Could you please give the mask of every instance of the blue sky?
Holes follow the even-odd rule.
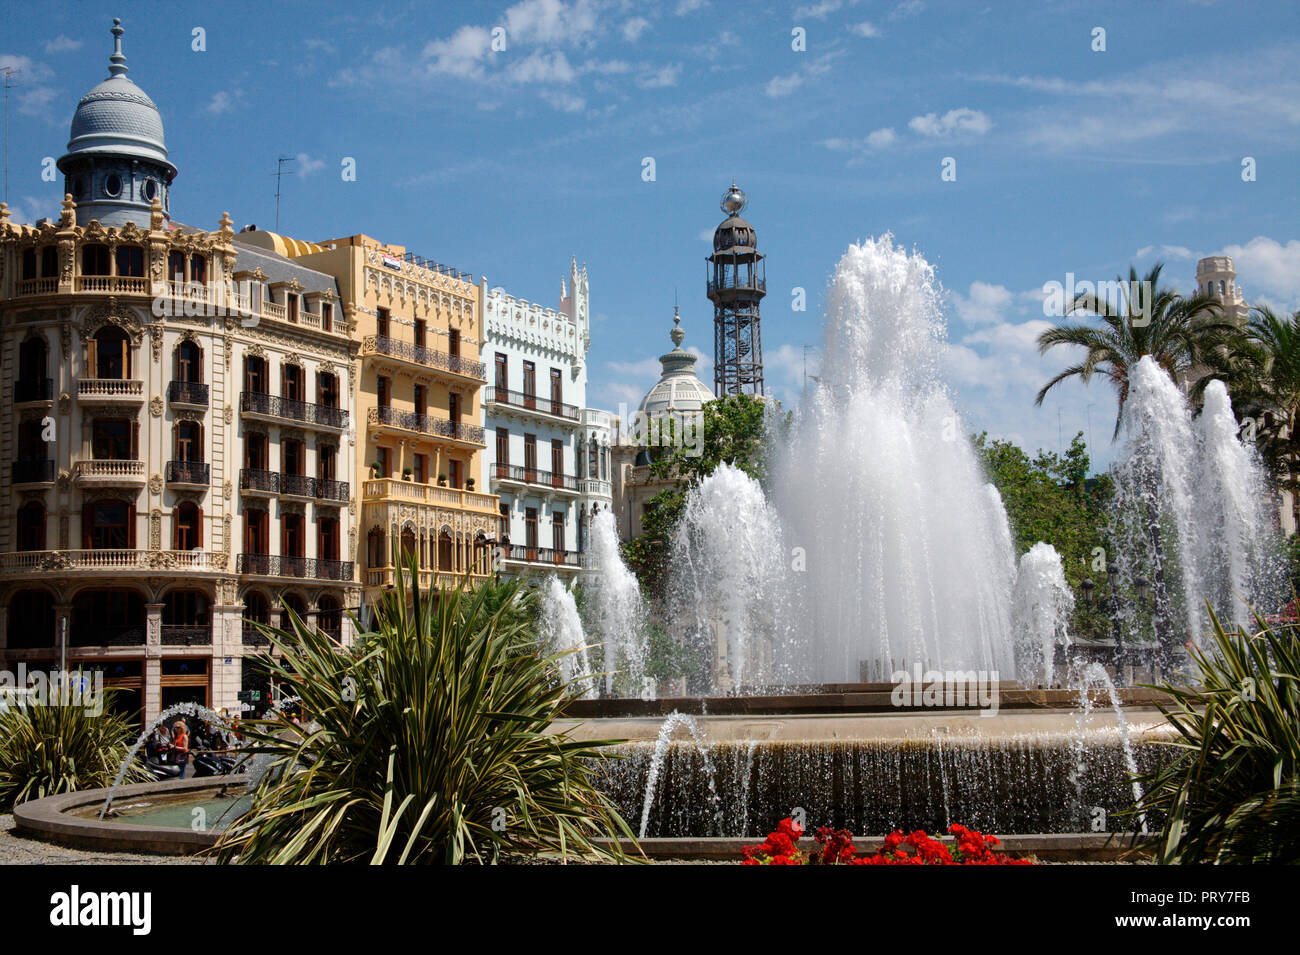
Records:
[[[273,226],[276,156],[298,157],[282,191],[281,232],[310,240],[362,231],[489,279],[521,297],[554,305],[572,254],[589,265],[594,321],[588,404],[613,408],[638,399],[656,378],[678,291],[688,346],[701,350],[700,375],[711,382],[711,308],[704,294],[705,264],[720,195],[734,177],[751,198],[747,214],[768,257],[763,339],[768,388],[788,404],[799,401],[805,346],[822,342],[821,304],[832,269],[848,243],[887,231],[934,263],[946,293],[950,343],[944,361],[968,426],[1052,450],[1078,430],[1092,431],[1099,463],[1108,460],[1115,399],[1103,384],[1065,387],[1036,410],[1032,394],[1069,356],[1038,357],[1032,343],[1044,326],[1041,286],[1067,277],[1098,281],[1163,260],[1170,283],[1189,291],[1199,255],[1230,253],[1249,300],[1300,308],[1300,77],[1300,6],[1292,2],[1043,3],[821,2],[784,5],[681,0],[660,4],[597,0],[523,0],[517,3],[7,4],[0,14],[0,66],[17,67],[9,110],[10,205],[22,219],[56,214],[61,184],[40,181],[41,159],[62,154],[77,98],[106,75],[111,17],[123,16],[130,73],[162,109],[170,155],[181,171],[171,197],[175,218],[213,229],[224,209],[241,225]],[[808,311],[791,310],[794,287],[808,289]],[[943,157],[956,159],[957,181],[941,181]],[[342,181],[343,157],[356,159],[357,182]],[[1242,181],[1242,158],[1255,159],[1256,181]],[[494,27],[504,27],[506,50],[492,50]],[[655,182],[642,180],[644,157],[655,160]],[[206,51],[192,50],[194,28],[203,28]],[[805,50],[793,50],[796,26],[804,29]],[[1093,50],[1098,27],[1105,30],[1105,52]]]

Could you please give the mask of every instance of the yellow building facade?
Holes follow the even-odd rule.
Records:
[[[478,290],[469,276],[410,254],[404,247],[359,234],[310,244],[266,233],[242,233],[241,241],[262,243],[312,269],[336,278],[344,317],[355,343],[356,394],[354,403],[356,470],[362,481],[358,558],[367,603],[395,583],[394,546],[419,558],[423,586],[456,586],[466,577],[470,583],[490,577],[500,522],[498,498],[476,488],[485,442],[480,403],[487,372],[481,356],[483,329]]]

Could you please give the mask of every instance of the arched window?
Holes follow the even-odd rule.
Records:
[[[201,508],[195,503],[188,500],[177,505],[173,512],[173,549],[182,551],[195,550],[202,546]]]
[[[384,530],[378,527],[374,527],[367,534],[367,563],[370,568],[381,568],[388,566],[388,558]]]
[[[401,532],[401,558],[403,566],[413,560],[417,559],[418,555],[416,549],[417,545],[415,531],[408,527]]]
[[[101,379],[123,380],[130,377],[131,367],[130,339],[122,329],[114,325],[105,325],[96,332],[90,343],[90,364],[94,371],[94,377]]]
[[[452,572],[453,568],[453,548],[451,534],[444,529],[438,536],[438,570],[442,572]]]
[[[87,276],[108,276],[110,272],[110,255],[108,246],[97,244],[87,244],[82,246],[82,275]]]
[[[196,342],[187,339],[178,344],[175,350],[175,365],[174,374],[175,380],[190,383],[202,383],[202,350]]]
[[[246,594],[244,604],[244,618],[248,621],[269,625],[270,621],[270,611],[269,602],[265,596],[257,591]]]
[[[18,509],[17,523],[18,527],[18,551],[41,551],[46,549],[46,510],[42,502],[30,501]]]
[[[1226,286],[1224,280],[1219,280],[1219,291],[1220,295],[1224,295],[1226,291]]]
[[[307,619],[306,605],[302,598],[296,594],[289,593],[282,595],[281,599],[285,608],[295,614],[306,623]],[[288,613],[282,613],[282,628],[292,630]]]
[[[178,251],[173,251],[169,253],[168,262],[168,273],[171,281],[175,283],[184,283],[185,279],[185,253]]]
[[[190,283],[206,284],[207,280],[206,271],[207,260],[203,255],[197,254],[192,254],[190,260]]]
[[[201,423],[194,421],[180,421],[175,424],[175,448],[176,460],[182,462],[199,463],[203,461],[203,449]]]
[[[203,592],[195,590],[172,590],[165,595],[162,616],[163,626],[184,627],[207,626],[210,620],[209,611],[209,599]]]

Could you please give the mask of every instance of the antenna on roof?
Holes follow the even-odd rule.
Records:
[[[277,161],[277,184],[275,196],[276,201],[275,230],[276,234],[279,234],[279,217],[281,190],[281,181],[283,165],[297,160],[293,157],[286,157],[280,156]]]
[[[16,84],[11,83],[11,77],[20,74],[21,70],[6,66],[2,71],[4,78],[3,85],[4,95],[4,200],[7,204],[9,183],[8,148],[9,141],[8,132],[8,90]]]

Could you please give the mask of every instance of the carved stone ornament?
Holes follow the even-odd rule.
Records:
[[[150,400],[149,406],[150,414],[154,417],[162,417],[164,406],[162,398],[156,394]]]
[[[163,486],[162,476],[156,473],[149,478],[148,486],[151,493],[156,495],[161,493]]]

